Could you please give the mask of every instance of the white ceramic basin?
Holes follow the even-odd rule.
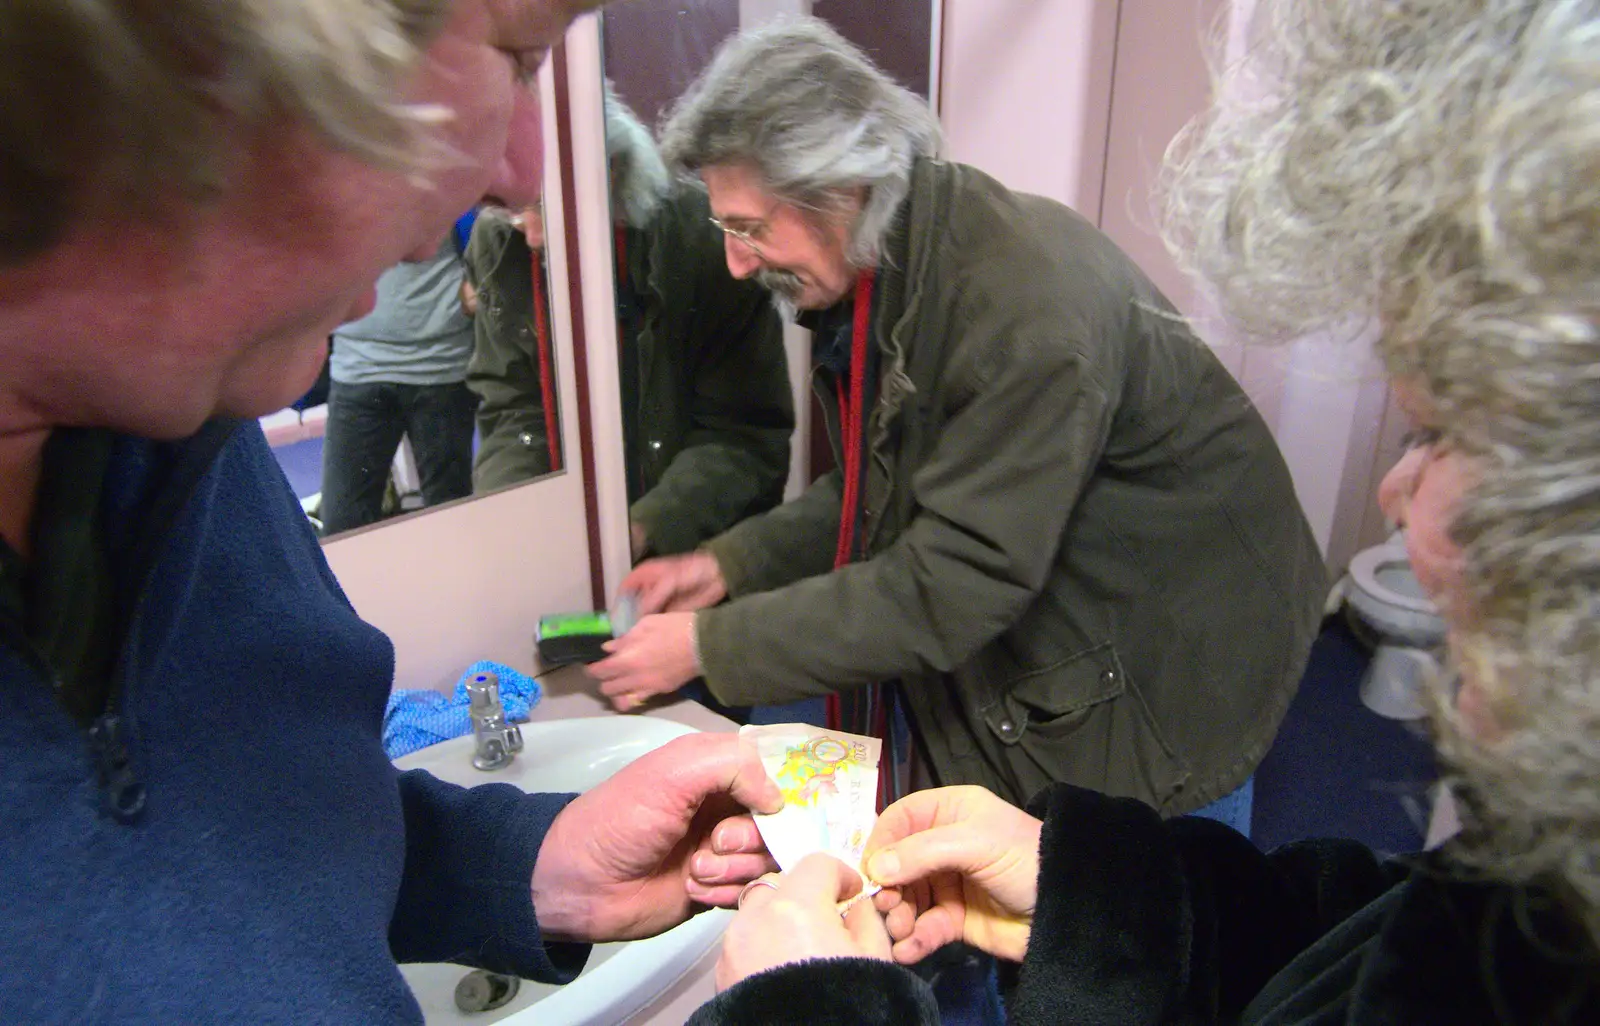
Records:
[[[516,998],[497,1010],[475,1013],[460,1012],[454,998],[456,985],[470,970],[451,964],[418,964],[401,966],[430,1026],[497,1023],[510,1026],[616,1026],[652,1003],[718,944],[733,913],[713,909],[658,937],[627,943],[596,945],[580,977],[564,987],[522,981]],[[637,717],[595,717],[521,725],[525,748],[510,765],[498,771],[482,772],[471,766],[473,739],[469,736],[444,742],[396,760],[399,769],[426,769],[444,780],[469,786],[493,782],[511,783],[529,792],[580,792],[597,785],[632,760],[674,738],[695,731],[675,722]]]

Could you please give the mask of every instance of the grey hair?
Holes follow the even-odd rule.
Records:
[[[26,259],[58,241],[77,212],[94,202],[127,202],[151,212],[174,185],[183,195],[202,195],[220,187],[241,132],[283,113],[302,120],[338,147],[378,165],[413,171],[420,157],[421,127],[443,119],[442,110],[405,105],[397,99],[398,84],[451,12],[451,0],[172,0],[138,5],[116,0],[13,0],[0,8],[0,264]]]
[[[605,135],[609,169],[611,204],[614,218],[620,218],[627,226],[638,229],[648,225],[671,189],[672,179],[649,131],[634,112],[616,93],[610,80],[604,83]]]
[[[1448,606],[1454,667],[1488,702],[1496,730],[1473,732],[1445,701],[1436,716],[1440,746],[1470,798],[1477,825],[1456,847],[1462,858],[1500,880],[1549,884],[1600,945],[1600,57],[1600,0],[1267,0],[1252,50],[1224,88],[1225,101],[1175,142],[1166,183],[1166,230],[1173,251],[1214,286],[1224,306],[1251,337],[1277,340],[1375,314],[1383,326],[1381,348],[1392,374],[1421,387],[1444,442],[1467,458],[1474,478],[1456,514],[1452,533],[1462,546],[1464,594]]]
[[[864,206],[851,231],[846,255],[858,268],[877,264],[896,214],[909,189],[910,175],[916,158],[936,155],[942,135],[929,105],[876,68],[863,53],[820,20],[799,17],[736,36],[723,45],[708,68],[676,103],[661,131],[661,154],[676,172],[691,173],[708,166],[748,165],[777,197],[804,209],[828,212],[836,207],[841,191],[866,187]]]

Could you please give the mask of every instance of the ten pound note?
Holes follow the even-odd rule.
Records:
[[[804,857],[817,851],[830,854],[864,875],[862,852],[875,824],[881,742],[877,739],[803,724],[743,726],[739,734],[755,745],[764,768],[780,788],[786,805],[777,813],[753,817],[767,847],[784,872],[793,869]],[[869,883],[865,889],[839,905],[841,912],[860,899],[880,889]]]

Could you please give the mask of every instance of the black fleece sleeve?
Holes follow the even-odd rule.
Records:
[[[1029,810],[1044,820],[1038,899],[1026,962],[1002,972],[1010,1021],[1017,1023],[1208,1023],[1232,1021],[1271,977],[1327,930],[1394,884],[1400,872],[1354,842],[1302,842],[1264,855],[1239,833],[1207,819],[1185,818],[1164,822],[1145,804],[1059,784],[1038,795]]]
[[[686,1026],[940,1026],[938,1008],[930,988],[910,972],[891,963],[859,958],[836,958],[800,962],[757,974],[737,984],[700,1008]]]

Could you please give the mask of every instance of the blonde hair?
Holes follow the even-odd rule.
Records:
[[[1383,327],[1381,348],[1392,374],[1422,386],[1445,442],[1469,457],[1476,476],[1452,526],[1464,554],[1466,594],[1452,618],[1454,663],[1489,700],[1498,731],[1476,735],[1444,704],[1437,719],[1441,748],[1469,794],[1478,825],[1457,846],[1461,858],[1501,880],[1549,886],[1600,943],[1600,0],[1264,0],[1251,51],[1222,87],[1227,98],[1174,144],[1165,185],[1170,248],[1211,285],[1241,328],[1257,339],[1278,340],[1377,316]]]
[[[285,114],[311,126],[336,147],[383,166],[410,170],[419,156],[419,125],[439,119],[440,111],[407,106],[396,97],[399,82],[450,12],[451,0],[165,0],[148,4],[125,0],[6,0],[0,14],[0,263],[16,262],[43,251],[60,238],[76,214],[91,202],[123,202],[153,211],[177,189],[180,196],[203,195],[221,184],[243,130]]]

